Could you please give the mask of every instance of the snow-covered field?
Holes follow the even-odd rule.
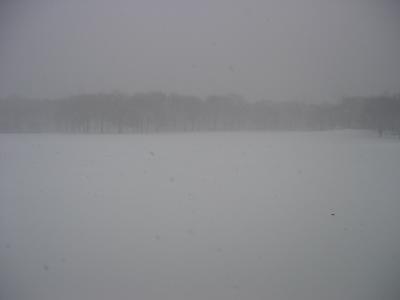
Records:
[[[0,299],[69,300],[137,299],[142,300],[246,300],[261,299],[294,300],[398,299],[397,289],[400,285],[400,143],[397,139],[380,139],[374,134],[349,131],[304,133],[206,133],[149,135],[0,135],[0,292],[6,296]]]

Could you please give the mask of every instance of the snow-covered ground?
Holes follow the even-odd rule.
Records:
[[[400,142],[394,139],[377,138],[375,133],[339,131],[335,132],[231,133],[211,133],[142,135],[0,135],[0,292],[6,296],[0,299],[75,300],[131,299],[146,300],[244,300],[263,299],[294,300],[398,299],[397,289],[400,285]]]

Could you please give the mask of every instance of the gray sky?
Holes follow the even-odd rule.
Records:
[[[400,92],[400,5],[394,0],[155,0],[2,0],[0,6],[0,97],[16,94],[33,97],[60,97],[76,93],[120,91],[130,93],[153,90],[188,93],[203,97],[215,93],[240,93],[250,100],[300,100],[327,101],[353,95]]]

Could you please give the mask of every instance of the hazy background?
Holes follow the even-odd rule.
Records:
[[[6,1],[2,0],[0,6],[0,98],[15,94],[30,97],[63,97],[73,94],[119,90],[127,93],[158,90],[165,92],[187,93],[202,97],[216,93],[240,93],[250,100],[288,100],[331,101],[346,96],[399,92],[400,82],[400,7],[398,1],[340,0],[248,0],[244,1],[232,0],[137,0],[133,1],[77,0],[24,0]]]
[[[0,0],[0,300],[128,299],[155,300],[245,299],[308,300],[398,300],[400,293],[400,222],[400,159],[400,6],[398,1],[378,0],[137,0]]]

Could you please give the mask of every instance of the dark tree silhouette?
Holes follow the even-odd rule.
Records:
[[[84,94],[57,100],[40,100],[12,97],[0,100],[0,132],[11,133],[49,132],[70,133],[142,133],[200,131],[267,130],[326,130],[340,128],[349,128],[375,130],[381,135],[394,134],[400,136],[400,95],[391,95],[347,98],[336,104],[309,104],[298,102],[273,102],[269,101],[247,102],[243,97],[234,94],[224,95],[213,95],[204,100],[194,96],[173,93],[168,95],[160,92],[139,93],[132,95],[116,92],[108,94]]]

